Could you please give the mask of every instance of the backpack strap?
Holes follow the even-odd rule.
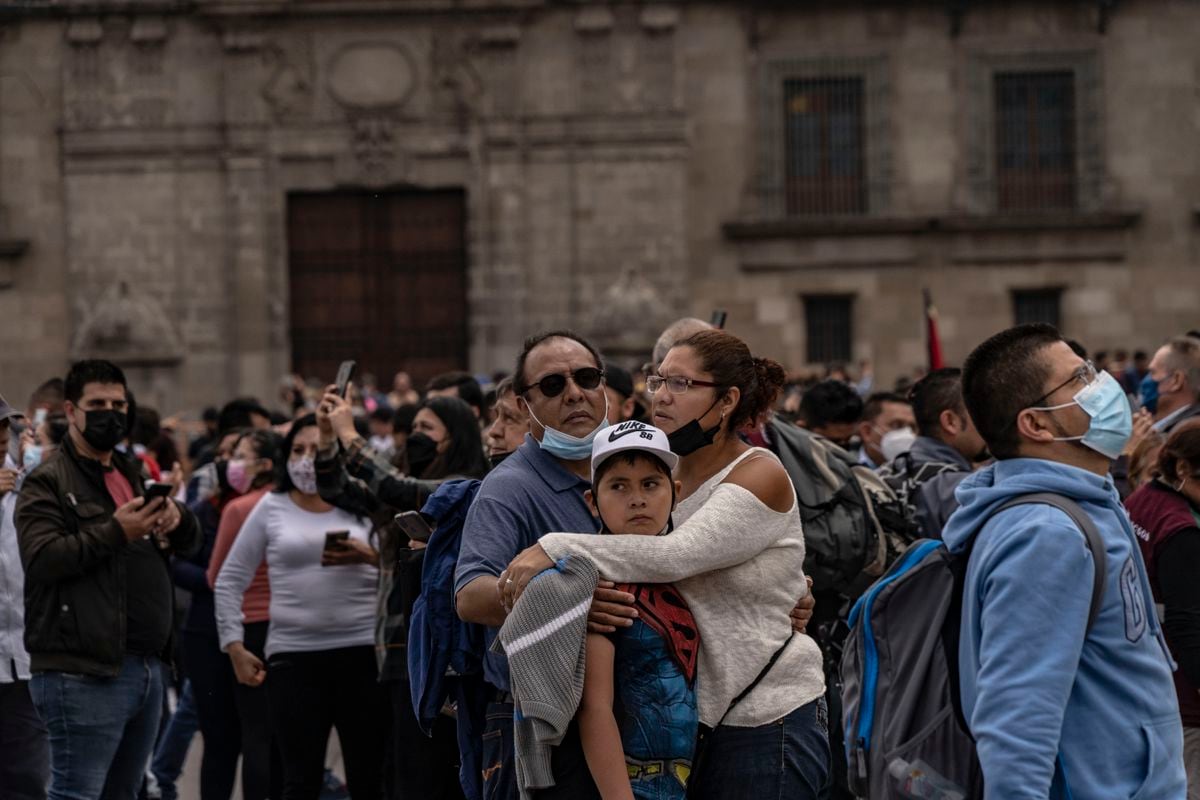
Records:
[[[1037,492],[1016,497],[1002,505],[994,514],[1020,505],[1043,504],[1052,506],[1067,514],[1084,535],[1094,561],[1094,577],[1090,608],[1086,630],[1090,631],[1100,609],[1103,598],[1107,572],[1106,553],[1102,537],[1093,520],[1074,500],[1059,494],[1048,492]]]
[[[734,708],[757,687],[770,671],[788,646],[796,634],[794,628],[786,641],[770,658],[768,662],[750,684],[745,687],[730,703],[725,712],[713,728],[719,727]]]

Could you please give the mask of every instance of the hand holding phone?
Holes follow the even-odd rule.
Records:
[[[346,398],[349,384],[353,379],[355,375],[357,367],[356,361],[352,360],[347,360],[342,362],[339,367],[335,383],[337,393],[341,398]]]
[[[347,529],[337,531],[329,531],[325,533],[324,551],[331,551],[341,549],[344,545],[342,544],[349,539],[350,533]]]
[[[394,520],[402,532],[411,539],[420,542],[427,542],[432,534],[433,529],[429,521],[418,511],[410,510],[395,515]]]
[[[149,507],[153,502],[159,499],[169,499],[174,492],[174,487],[172,483],[148,481],[145,486],[145,507]]]

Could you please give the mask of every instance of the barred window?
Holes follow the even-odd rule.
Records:
[[[1024,211],[1050,209],[1073,209],[1076,204],[1076,127],[1074,75],[1071,71],[996,73],[994,91],[996,131],[996,172],[998,209],[1002,211]]]
[[[850,362],[852,354],[852,313],[853,297],[846,295],[813,295],[802,298],[804,302],[807,337],[807,362],[814,363]]]
[[[785,79],[783,92],[785,123],[786,207],[788,215],[863,213],[867,208],[866,174],[864,155],[864,87],[862,77],[831,77],[816,79]]]
[[[1040,323],[1047,323],[1061,329],[1061,308],[1062,288],[1057,288],[1043,289],[1013,290],[1013,303],[1015,324]]]

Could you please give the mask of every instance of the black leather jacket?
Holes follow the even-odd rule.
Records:
[[[69,436],[56,453],[25,478],[14,514],[25,575],[26,643],[33,671],[59,671],[109,677],[118,675],[124,658],[126,634],[126,536],[113,517],[116,507],[106,488],[100,463],[80,456]],[[167,571],[169,554],[190,555],[201,545],[201,533],[194,515],[180,503],[181,523],[168,537],[171,548],[162,552],[163,570]],[[125,476],[137,497],[143,494],[142,466],[138,458],[114,452],[112,465]],[[169,641],[161,657],[169,663],[172,645]],[[163,603],[174,603],[174,596],[166,596]]]

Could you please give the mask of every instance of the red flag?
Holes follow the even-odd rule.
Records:
[[[937,323],[937,312],[932,302],[931,293],[927,288],[923,290],[926,323],[928,366],[930,371],[944,368],[944,362]]]

